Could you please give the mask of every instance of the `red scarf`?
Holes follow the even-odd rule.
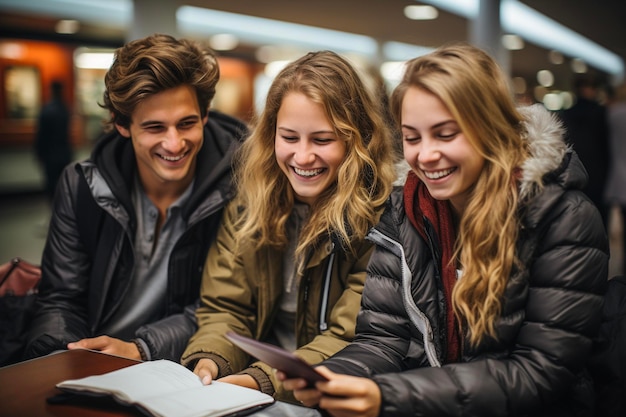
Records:
[[[427,218],[433,226],[438,238],[442,254],[440,269],[442,273],[443,288],[446,301],[447,327],[446,331],[448,344],[446,358],[447,363],[459,361],[460,355],[460,340],[456,317],[452,308],[452,290],[457,280],[455,263],[450,261],[452,257],[454,243],[456,239],[449,202],[434,199],[428,191],[426,186],[418,179],[414,172],[409,172],[404,188],[404,205],[407,216],[412,224],[422,236],[426,242],[429,242],[425,230],[423,216]]]

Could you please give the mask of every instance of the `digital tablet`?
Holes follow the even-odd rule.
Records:
[[[227,332],[226,337],[234,344],[247,353],[274,368],[283,372],[290,378],[303,378],[311,385],[318,381],[327,381],[327,378],[320,374],[310,365],[300,358],[280,347],[266,343],[231,332]]]

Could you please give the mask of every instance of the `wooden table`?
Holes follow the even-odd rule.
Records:
[[[47,398],[62,393],[54,386],[63,380],[101,374],[139,363],[133,360],[87,350],[69,350],[0,368],[0,417],[35,417],[58,416],[94,417],[107,416],[143,416],[139,412],[131,408],[120,405],[109,398],[77,398],[65,404],[47,404]]]
[[[54,386],[63,380],[80,378],[92,375],[98,375],[139,363],[138,361],[87,350],[69,350],[0,368],[0,417],[129,417],[146,417],[136,409],[122,405],[107,397],[100,398],[76,396],[66,403],[58,404],[49,404],[46,399],[62,393]],[[311,409],[281,402],[277,402],[264,409],[251,415],[255,417],[320,417],[320,413]]]

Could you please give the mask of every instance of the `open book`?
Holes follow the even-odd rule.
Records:
[[[209,385],[203,385],[198,376],[184,366],[168,360],[155,360],[141,363],[104,374],[60,382],[56,386],[63,391],[88,395],[110,395],[120,403],[134,406],[147,415],[158,417],[213,417],[235,415],[268,405],[274,401],[273,397],[259,391],[231,384],[214,381]]]

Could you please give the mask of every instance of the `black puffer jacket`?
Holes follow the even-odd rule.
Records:
[[[29,332],[24,358],[39,356],[65,347],[70,342],[100,335],[102,327],[117,307],[129,285],[134,263],[133,243],[136,230],[135,210],[131,201],[131,186],[137,168],[131,140],[120,137],[116,131],[99,140],[90,159],[66,168],[57,190],[49,232],[42,260],[42,277],[36,313]],[[197,329],[194,313],[199,294],[202,270],[208,249],[215,236],[224,207],[235,191],[231,181],[231,157],[247,130],[240,121],[212,110],[204,130],[204,143],[199,153],[192,193],[182,214],[187,223],[187,229],[175,244],[168,263],[167,299],[160,320],[143,325],[135,333],[151,359],[163,358],[178,361],[189,339]]]
[[[504,295],[502,316],[496,325],[499,341],[489,340],[473,350],[465,340],[461,362],[445,365],[445,303],[434,259],[440,250],[424,241],[405,215],[401,189],[395,191],[380,223],[369,235],[377,246],[369,264],[355,342],[322,364],[337,372],[373,377],[382,392],[381,416],[562,416],[588,415],[593,399],[591,386],[584,369],[601,319],[602,297],[607,282],[609,246],[598,210],[580,190],[586,180],[586,173],[576,154],[567,149],[561,138],[559,127],[545,110],[530,107],[526,111],[532,156],[524,165],[521,194],[529,199],[522,209],[522,228],[518,243],[518,254],[523,266],[512,271]],[[546,184],[542,190],[537,185],[541,178]]]

